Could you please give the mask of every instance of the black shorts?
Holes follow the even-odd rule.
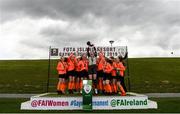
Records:
[[[121,81],[120,82],[125,79],[123,78],[125,77],[120,76],[116,76],[117,81]]]
[[[75,71],[73,69],[72,71],[68,71],[67,73],[68,77],[71,76],[75,76]]]
[[[65,74],[59,74],[59,78],[62,78],[67,79],[67,75]]]
[[[111,73],[104,73],[103,78],[103,80],[110,80],[112,78]]]
[[[80,77],[83,78],[88,78],[88,72],[86,70],[82,70],[80,73]]]
[[[78,77],[76,76],[78,76],[78,71],[74,71],[74,76]]]
[[[77,77],[81,77],[80,74],[81,76],[81,72],[80,71],[76,71],[76,75]]]
[[[111,79],[117,79],[117,76],[111,76]]]
[[[99,70],[101,71],[97,71],[97,77],[103,77],[104,74],[103,70]]]
[[[96,74],[97,72],[97,66],[95,65],[91,65],[89,66],[88,67],[88,74]]]

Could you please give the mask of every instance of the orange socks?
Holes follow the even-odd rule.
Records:
[[[108,90],[106,83],[104,86],[104,92],[106,92],[107,94]]]
[[[76,85],[75,82],[72,82],[72,89],[75,90],[76,89]]]
[[[113,84],[113,89],[114,91],[113,92],[117,93],[117,88],[116,84]]]
[[[76,89],[76,84],[73,82],[69,82],[68,85],[68,89],[71,90]]]
[[[81,90],[82,90],[83,84],[82,80],[80,80],[80,85],[79,83],[80,89]]]
[[[68,85],[68,89],[70,90],[74,89],[71,87],[73,86],[71,81],[70,83],[69,81]]]
[[[111,84],[106,84],[104,87],[106,93],[112,93],[112,89],[110,85]]]
[[[114,92],[114,85],[112,84],[110,85],[111,87],[112,92]]]
[[[57,91],[61,91],[64,92],[65,90],[65,83],[58,82],[57,87]]]
[[[126,93],[122,86],[120,84],[121,96],[126,96]]]
[[[60,80],[57,85],[57,91],[60,91]]]
[[[66,82],[62,83],[62,92],[65,93],[66,87],[66,83],[64,83]]]
[[[99,90],[103,90],[103,81],[101,80],[99,80],[98,86]]]
[[[112,89],[110,85],[111,84],[107,84],[107,89],[108,93],[112,93]]]
[[[75,88],[78,92],[79,90],[79,85],[80,87],[79,82],[76,82],[75,84]]]

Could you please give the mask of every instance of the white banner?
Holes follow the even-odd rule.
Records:
[[[63,48],[51,48],[51,56],[63,56],[67,57],[68,56],[72,53],[73,53],[77,56],[81,56],[82,54],[87,52],[87,47],[65,47]],[[109,57],[111,56],[115,57],[120,56],[124,57],[126,53],[127,49],[126,48],[128,47],[124,46],[110,47],[103,47],[97,46],[96,49],[97,53],[102,52],[104,53],[105,57]]]
[[[124,109],[142,109],[153,108],[157,108],[157,103],[152,101],[148,100],[147,96],[122,96],[124,97],[118,96],[96,96],[94,97],[93,98],[93,109],[97,110],[99,109],[103,110]],[[24,109],[35,110],[81,110],[82,108],[82,97],[33,97],[35,98],[31,98],[31,100],[27,102],[22,103],[21,105],[21,109],[26,110]]]

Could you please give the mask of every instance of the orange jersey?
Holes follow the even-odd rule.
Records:
[[[82,60],[86,71],[88,71],[88,61],[86,60]]]
[[[56,70],[57,68],[58,74],[66,74],[66,65],[65,64],[67,63],[61,62],[59,60]]]
[[[81,67],[81,62],[79,60],[76,64],[75,70],[78,71],[80,71]]]
[[[113,69],[112,65],[110,63],[106,63],[106,64],[103,71],[106,73],[111,73],[111,72]]]
[[[74,61],[72,61],[69,57],[67,62],[68,66],[68,69],[66,70],[71,71],[75,69],[75,65]]]
[[[126,68],[125,67],[122,63],[123,62],[119,62],[118,64],[117,62],[117,69],[120,70],[120,75],[123,76],[124,76],[124,72]]]
[[[78,66],[78,71],[81,71],[85,69],[84,64],[82,60],[81,59],[78,63],[78,64],[77,68]]]
[[[88,66],[87,61],[83,60],[81,60],[77,63],[76,70],[77,71],[81,71],[89,69],[88,68]]]
[[[116,72],[117,64],[116,62],[113,62],[113,68],[112,73],[111,71],[112,76],[116,76]]]
[[[103,66],[104,68],[105,61],[104,57],[100,57],[102,58],[98,58],[97,63],[97,69],[98,71],[103,70]]]
[[[75,71],[80,71],[80,69],[78,65],[80,61],[80,60],[75,59],[74,63],[75,61]]]
[[[75,65],[75,68],[77,66],[78,62],[77,58],[74,58],[73,61]]]

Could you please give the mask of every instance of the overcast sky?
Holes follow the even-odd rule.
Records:
[[[130,57],[165,57],[173,56],[180,57],[180,0],[0,0],[0,59],[16,59],[21,58],[25,59],[36,58],[48,58],[48,48],[50,45],[55,47],[74,46],[85,46],[88,40],[92,41],[95,45],[102,46],[110,46],[109,40],[115,40],[114,46],[127,45],[128,47]],[[171,55],[172,50],[175,54]]]

